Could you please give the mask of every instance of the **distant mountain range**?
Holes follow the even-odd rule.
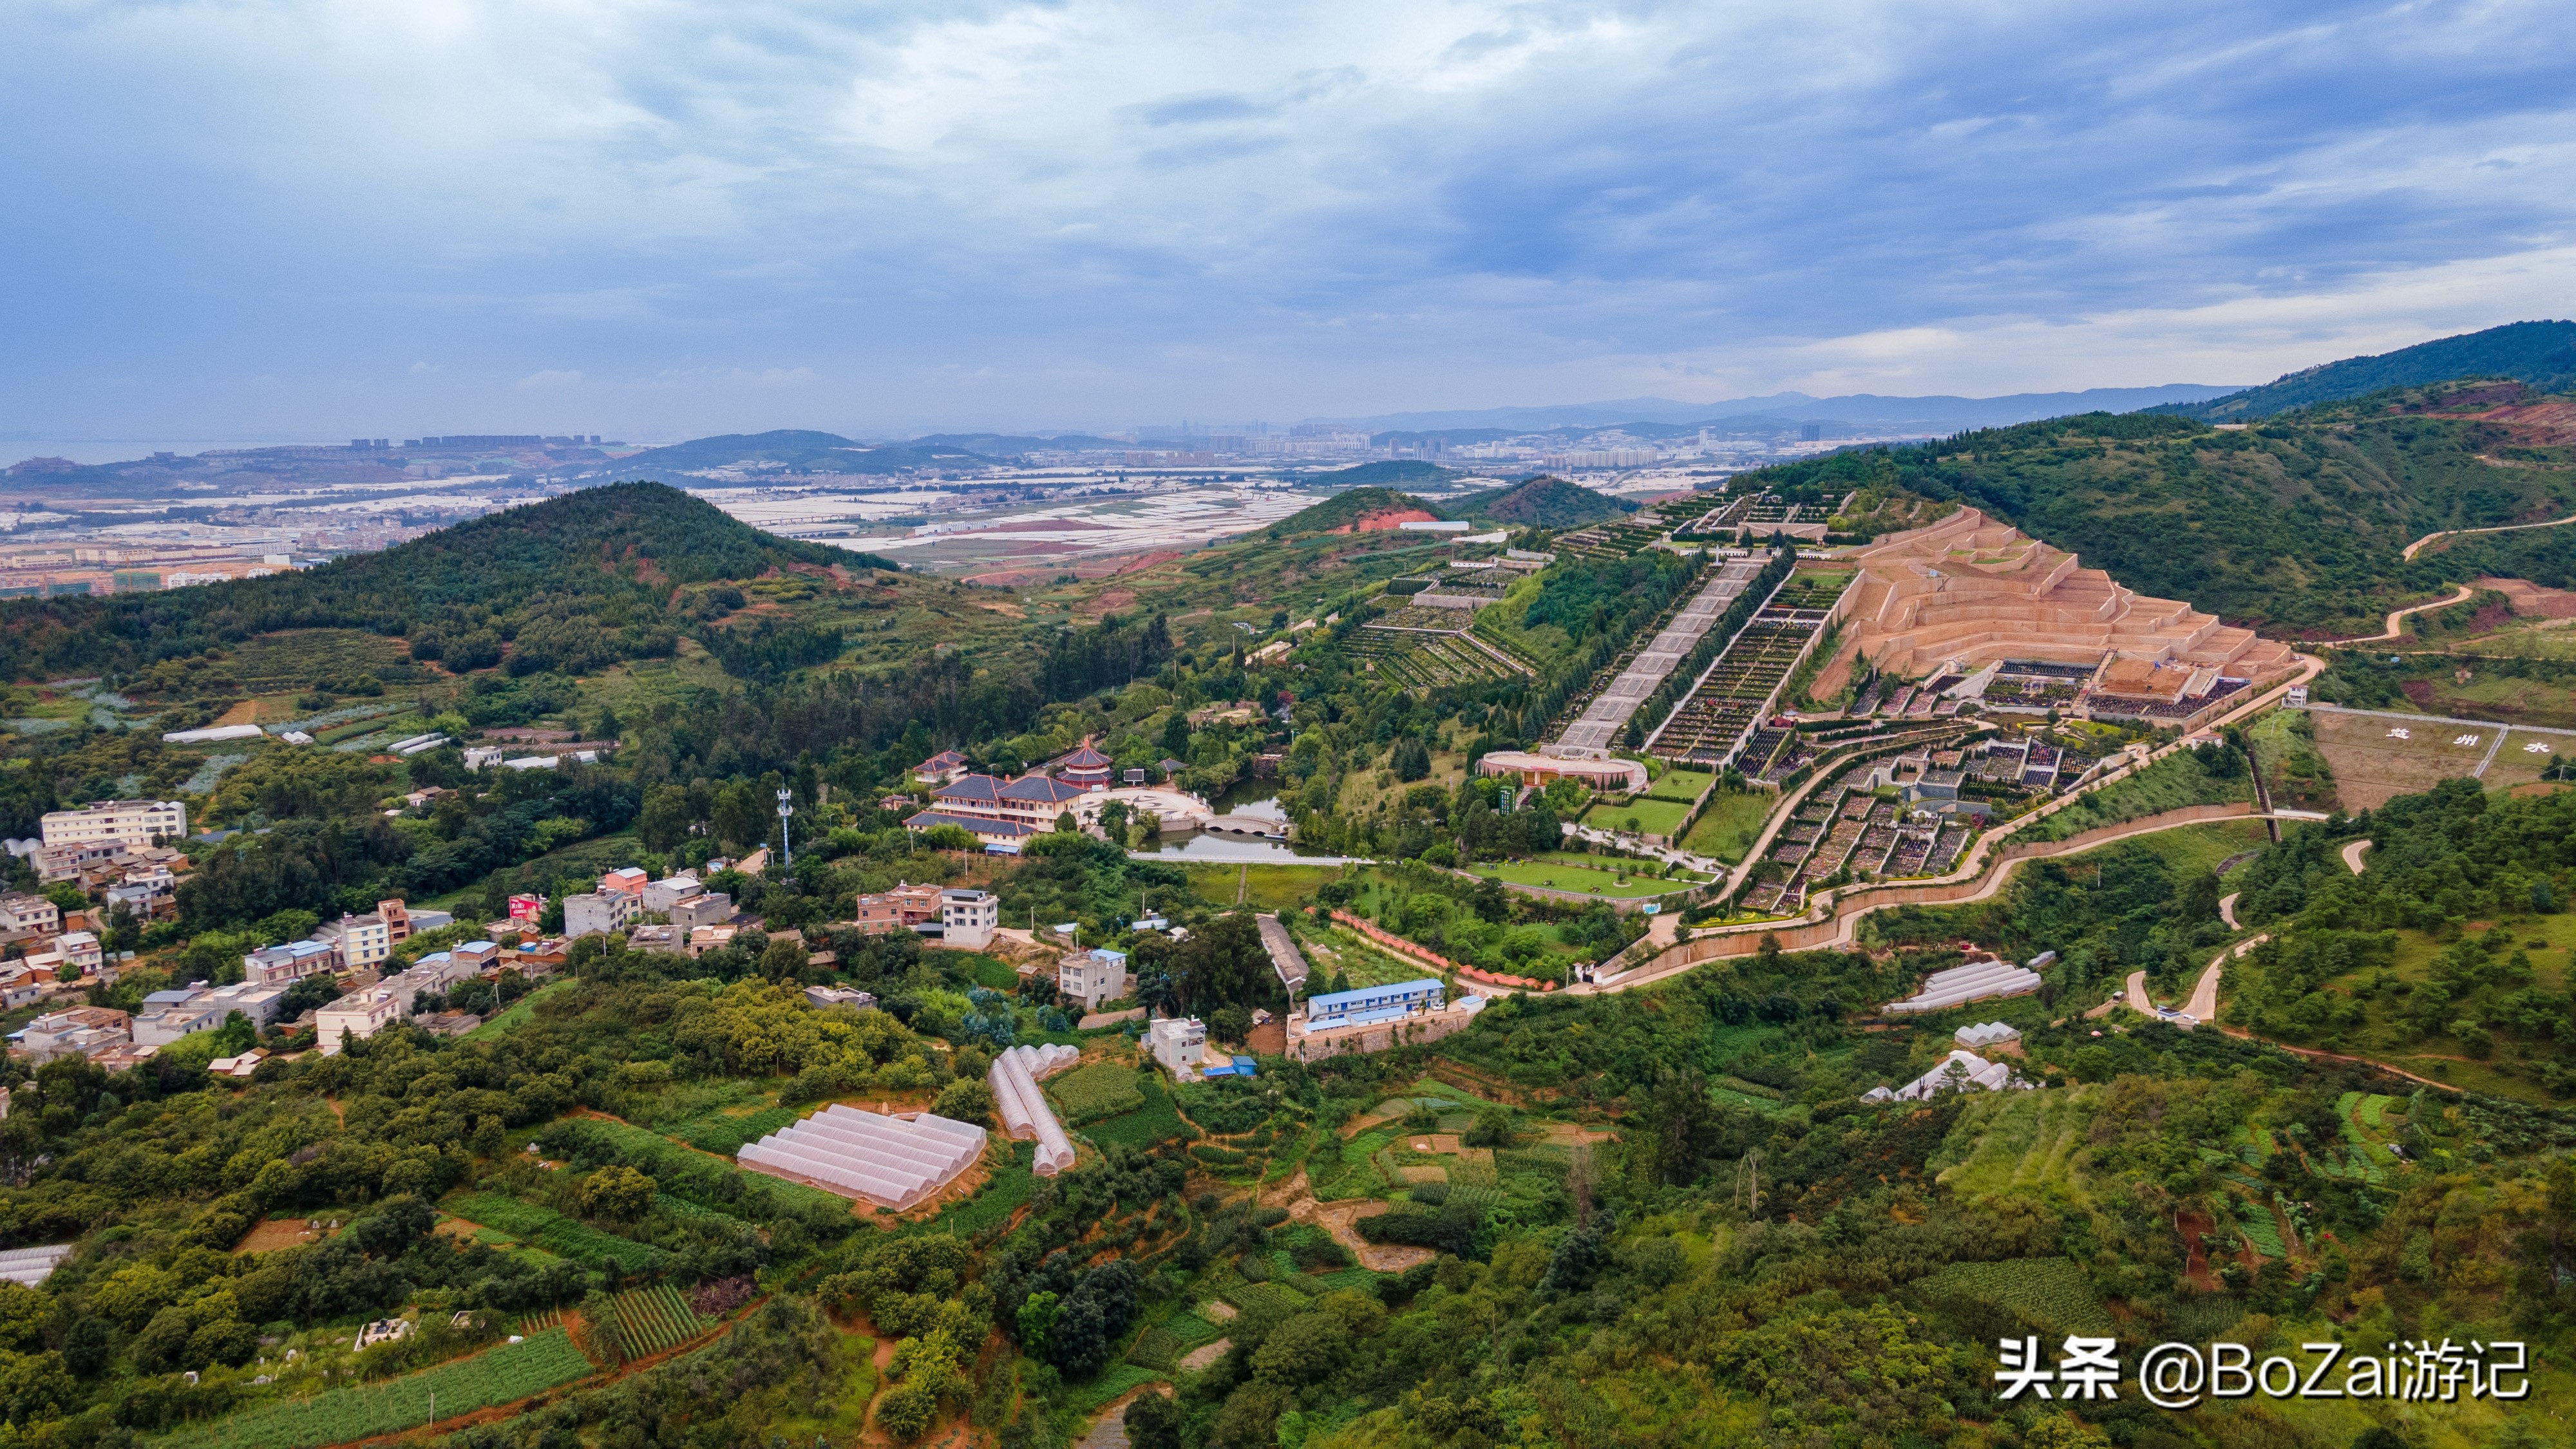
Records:
[[[1506,433],[1603,428],[1626,423],[1665,424],[1683,432],[1704,424],[1724,426],[1821,421],[1944,432],[2011,424],[2096,411],[2125,412],[2166,405],[2194,403],[2242,390],[2235,386],[2170,384],[2143,388],[2100,388],[2074,392],[2028,393],[1985,398],[1948,396],[1896,397],[1860,393],[1819,398],[1795,391],[1697,404],[1653,397],[1576,404],[1399,413],[1336,421],[1373,432],[1444,432],[1463,429],[1498,429]]]

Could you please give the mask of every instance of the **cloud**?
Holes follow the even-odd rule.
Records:
[[[0,246],[0,393],[48,424],[341,426],[329,379],[441,357],[418,386],[458,419],[567,373],[604,428],[731,428],[747,391],[837,379],[838,428],[1176,414],[1287,417],[1692,389],[1695,397],[1814,385],[1939,392],[2255,378],[2336,354],[2575,307],[2576,11],[2528,0],[2278,6],[2127,0],[2086,7],[1932,7],[1866,0],[1800,7],[1491,3],[1150,6],[1119,0],[901,0],[862,9],[809,0],[672,0],[626,8],[560,0],[347,7],[314,0],[57,1],[0,9],[0,149],[19,219]],[[105,372],[161,381],[108,399],[78,380]]]
[[[585,380],[582,372],[576,369],[547,369],[533,373],[518,380],[517,385],[520,389],[530,391],[545,391],[560,390],[579,386]]]

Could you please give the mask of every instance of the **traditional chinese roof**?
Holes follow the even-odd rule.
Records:
[[[940,786],[933,792],[935,800],[952,800],[977,803],[995,803],[1003,798],[1005,782],[994,776],[979,774],[968,774],[952,782]]]
[[[1044,776],[1031,774],[1011,780],[1001,787],[1000,797],[1014,802],[1048,804],[1057,804],[1078,799],[1088,792],[1074,785]]]

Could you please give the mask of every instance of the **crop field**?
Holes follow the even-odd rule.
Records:
[[[561,1327],[552,1327],[510,1345],[381,1384],[330,1391],[308,1399],[274,1400],[205,1426],[181,1431],[164,1442],[176,1449],[313,1449],[418,1428],[428,1423],[433,1402],[441,1418],[520,1400],[592,1374],[596,1370]]]
[[[1031,1198],[1036,1180],[1032,1167],[1036,1151],[1034,1142],[1011,1142],[1011,1162],[994,1167],[985,1185],[971,1196],[932,1218],[906,1226],[900,1231],[953,1236],[972,1239],[1007,1222]]]
[[[1917,1282],[1916,1290],[1931,1297],[1960,1297],[1995,1306],[2025,1321],[2076,1334],[2112,1335],[2116,1326],[2075,1262],[2062,1257],[1951,1264]]]
[[[1969,1104],[1968,1113],[1982,1115],[1981,1130],[1971,1130],[1965,1122],[1948,1140],[1973,1144],[1965,1158],[1934,1158],[1930,1164],[1940,1185],[1965,1197],[2044,1191],[2064,1192],[2080,1203],[2086,1199],[2071,1170],[2073,1157],[2085,1144],[2094,1109],[2091,1093],[2079,1090],[2003,1094],[1977,1098]]]
[[[1157,1078],[1145,1078],[1139,1083],[1130,1072],[1131,1082],[1144,1104],[1139,1108],[1095,1123],[1083,1129],[1086,1136],[1101,1144],[1120,1144],[1144,1149],[1163,1142],[1188,1139],[1197,1135],[1179,1115],[1164,1084]]]
[[[642,1358],[680,1345],[708,1326],[693,1312],[676,1287],[664,1284],[618,1294],[610,1300],[617,1346],[626,1358]]]
[[[2278,1230],[2277,1222],[2270,1207],[2262,1202],[2242,1201],[2236,1204],[2238,1220],[2246,1238],[2261,1256],[2268,1259],[2279,1259],[2286,1256],[2286,1250]]]
[[[1137,1084],[1138,1072],[1131,1067],[1105,1060],[1082,1066],[1045,1084],[1046,1092],[1065,1114],[1065,1124],[1070,1127],[1137,1110],[1145,1104]]]
[[[741,1115],[715,1114],[676,1124],[669,1134],[703,1151],[730,1157],[746,1144],[791,1126],[806,1114],[799,1108],[776,1107]]]
[[[455,1215],[501,1231],[548,1252],[595,1268],[613,1258],[630,1272],[662,1266],[669,1256],[664,1250],[605,1233],[548,1209],[498,1194],[478,1192],[455,1197],[444,1206]]]
[[[1305,1295],[1283,1284],[1273,1283],[1241,1283],[1225,1290],[1220,1296],[1239,1310],[1247,1312],[1264,1310],[1276,1313],[1283,1317],[1304,1311],[1311,1302]]]

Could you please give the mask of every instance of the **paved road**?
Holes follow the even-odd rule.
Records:
[[[2341,851],[2342,859],[2352,873],[2357,876],[2365,872],[2361,855],[2375,843],[2367,838],[2347,844]]]
[[[2241,898],[2241,892],[2232,892],[2222,898],[2218,904],[2218,909],[2223,921],[2231,930],[2240,929],[2234,914],[2235,903]]]
[[[2218,991],[2225,961],[2232,955],[2240,958],[2271,937],[2263,933],[2220,952],[2206,967],[2184,1009],[2185,1013],[2199,1022],[2213,1022],[2218,1012]]]
[[[2142,1014],[2154,1015],[2154,1006],[2145,989],[2146,972],[2141,970],[2130,973],[2126,981],[2127,1001],[2132,1009]]]

